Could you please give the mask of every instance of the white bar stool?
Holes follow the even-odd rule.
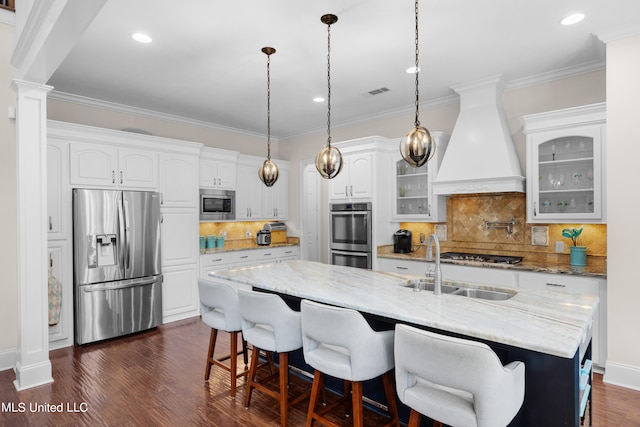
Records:
[[[253,347],[247,389],[245,397],[245,407],[249,407],[253,388],[257,389],[278,400],[280,404],[281,426],[286,426],[288,422],[288,408],[305,399],[310,395],[310,391],[303,392],[298,396],[289,398],[288,394],[289,372],[289,352],[302,348],[302,341],[300,321],[300,313],[293,310],[277,295],[269,293],[240,290],[238,292],[243,335]],[[275,390],[266,386],[266,382],[273,378],[273,375],[260,381],[256,381],[256,372],[258,365],[259,350],[279,353],[279,389]]]
[[[400,400],[412,409],[408,427],[418,426],[422,414],[434,420],[455,427],[491,427],[506,426],[517,414],[523,402],[524,396],[524,379],[525,367],[524,363],[516,361],[503,366],[496,354],[484,343],[441,335],[401,324],[396,324],[395,340],[396,387]]]
[[[231,285],[221,282],[203,279],[199,279],[198,282],[202,321],[212,328],[211,333],[204,378],[206,382],[210,379],[211,366],[217,365],[230,373],[231,396],[235,398],[237,378],[248,375],[248,358],[246,341],[242,339],[243,351],[238,353],[238,335],[241,330],[241,324],[237,292]],[[218,330],[227,331],[230,335],[230,354],[219,358],[214,358],[214,353]],[[245,368],[241,373],[237,373],[237,357],[240,353],[244,355]],[[229,367],[224,363],[229,358]]]
[[[393,383],[392,370],[394,366],[393,355],[394,331],[375,332],[358,311],[321,304],[303,299],[301,303],[303,346],[305,362],[315,369],[314,377],[306,425],[310,427],[314,419],[325,425],[336,426],[323,415],[345,400],[348,408],[350,403],[353,414],[353,426],[363,426],[362,382],[382,376],[389,411],[391,419],[387,426],[394,425],[399,426],[397,407]],[[344,398],[319,410],[316,408],[323,386],[322,373],[345,380]],[[349,388],[351,388],[351,400],[349,400]]]

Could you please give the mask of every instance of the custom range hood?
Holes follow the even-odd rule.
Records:
[[[524,192],[524,177],[502,106],[503,86],[500,75],[451,88],[460,95],[460,111],[439,169],[437,178],[433,183],[434,193],[440,195],[507,192]]]

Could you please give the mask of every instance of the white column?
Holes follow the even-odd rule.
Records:
[[[14,383],[17,391],[43,384],[53,382],[51,364],[49,358],[48,325],[47,256],[47,188],[46,184],[47,162],[47,129],[46,102],[48,93],[52,88],[48,86],[14,79],[11,86],[17,95],[16,137],[17,159],[17,186],[18,258],[18,337],[17,360],[14,368],[16,376]]]

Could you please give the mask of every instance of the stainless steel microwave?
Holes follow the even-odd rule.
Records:
[[[221,190],[201,188],[200,191],[200,221],[210,221],[233,220],[235,219],[235,190]]]

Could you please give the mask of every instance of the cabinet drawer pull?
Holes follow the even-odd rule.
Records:
[[[116,171],[112,170],[112,184],[115,184],[115,172]]]
[[[549,286],[557,287],[561,287],[563,288],[567,286],[563,284],[551,283],[547,282],[546,285]]]
[[[49,216],[49,231],[52,231],[53,229],[52,218],[53,217]]]
[[[292,254],[293,251],[285,251],[285,254]]]
[[[269,253],[266,253],[262,255],[266,256],[270,256],[273,254]]]
[[[248,255],[245,255],[243,256],[239,257],[243,259],[248,258]]]
[[[213,259],[212,263],[213,262],[218,262],[222,261],[222,258],[216,258],[218,259]]]
[[[400,266],[396,266],[396,269],[403,270],[408,270],[408,268],[406,267]]]
[[[123,184],[123,173],[124,172],[120,171],[120,184]]]

